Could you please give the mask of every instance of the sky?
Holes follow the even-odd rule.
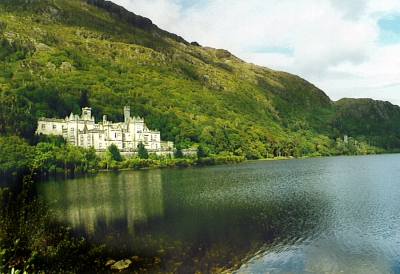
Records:
[[[394,0],[230,0],[111,0],[115,3],[137,14],[148,18],[161,29],[177,34],[189,42],[195,41],[204,46],[225,49],[244,61],[276,70],[284,71],[300,76],[321,89],[334,101],[344,98],[369,98],[391,102],[396,105],[400,105],[400,1]]]

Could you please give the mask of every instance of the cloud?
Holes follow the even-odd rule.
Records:
[[[399,41],[395,32],[382,26],[382,20],[389,20],[393,14],[400,15],[400,1],[394,0],[351,0],[347,1],[335,0],[304,0],[300,1],[286,0],[232,0],[228,1],[224,0],[114,0],[135,13],[149,18],[161,28],[179,35],[190,42],[195,40],[202,45],[226,49],[246,61],[278,70],[286,71],[303,77],[322,89],[332,98],[345,95],[349,97],[369,97],[382,99],[389,98],[393,102],[400,103],[400,94],[393,94],[394,90],[392,85],[400,76],[400,52],[396,46]],[[388,41],[391,36],[391,43],[383,43],[384,38]],[[379,91],[373,94],[373,89]],[[362,90],[367,90],[363,96]]]
[[[339,0],[330,0],[331,5],[335,8],[343,13],[343,18],[349,20],[358,20],[361,16],[365,14],[367,6],[368,1],[364,0],[349,0],[345,1]]]

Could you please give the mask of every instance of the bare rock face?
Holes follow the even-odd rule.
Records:
[[[115,262],[115,260],[108,260],[105,265],[106,267],[114,264]]]
[[[66,71],[70,71],[75,70],[75,69],[72,64],[71,64],[68,62],[62,62],[61,66],[60,67],[61,70]]]
[[[219,59],[229,58],[232,54],[228,51],[223,49],[218,49],[216,52],[216,57]]]
[[[59,10],[58,10],[54,8],[49,6],[48,8],[48,12],[50,15],[55,17],[56,16],[59,14]]]
[[[112,265],[111,264],[111,269],[120,271],[124,269],[129,267],[129,265],[133,262],[128,259],[124,259],[126,260],[121,260],[117,262]]]
[[[51,48],[45,44],[43,43],[37,43],[36,46],[36,50],[39,51],[49,51]]]

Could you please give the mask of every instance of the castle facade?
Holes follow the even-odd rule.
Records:
[[[159,131],[153,131],[148,129],[142,118],[138,117],[130,117],[130,106],[124,106],[124,122],[113,123],[112,121],[108,121],[106,115],[103,115],[103,121],[96,124],[94,118],[91,114],[91,108],[87,107],[82,108],[82,116],[71,114],[64,119],[43,118],[39,118],[36,134],[50,134],[63,136],[66,141],[75,146],[79,146],[87,148],[93,147],[98,151],[106,150],[112,143],[116,145],[120,151],[127,152],[136,150],[140,142],[144,143],[145,148],[151,151],[173,150],[173,142],[161,142]]]

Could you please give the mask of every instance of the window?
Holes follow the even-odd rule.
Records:
[[[52,126],[53,129],[57,129],[57,126],[55,125]]]
[[[99,134],[99,140],[102,140],[102,134]]]
[[[43,124],[41,126],[42,129],[45,129],[47,127],[45,126],[47,125]]]

